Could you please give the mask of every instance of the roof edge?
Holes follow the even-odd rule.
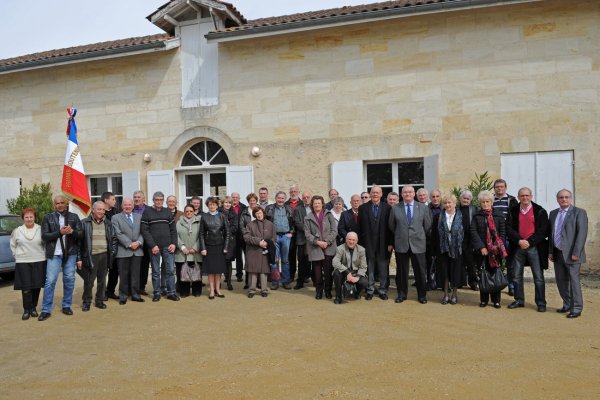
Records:
[[[435,13],[496,6],[500,6],[523,3],[539,2],[544,0],[448,0],[437,3],[422,4],[392,8],[325,17],[280,23],[271,25],[242,27],[233,30],[208,32],[205,36],[208,41],[214,43],[247,39],[254,37],[259,37],[326,28],[335,26],[361,23],[370,21],[406,17],[414,15],[433,14]]]

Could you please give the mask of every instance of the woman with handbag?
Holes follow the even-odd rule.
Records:
[[[181,297],[189,297],[191,288],[191,294],[195,297],[199,297],[202,291],[202,287],[200,265],[202,261],[199,246],[199,231],[201,216],[195,216],[193,205],[186,205],[183,214],[176,224],[177,235],[178,239],[175,257],[175,261],[177,277],[177,290]]]
[[[226,255],[226,267],[225,280],[227,285],[227,289],[231,291],[233,288],[231,281],[232,271],[232,263],[235,258],[236,252],[236,245],[237,247],[236,239],[238,227],[238,217],[233,208],[233,199],[229,196],[225,196],[222,201],[222,206],[219,211],[223,213],[227,220],[229,226],[230,236],[228,251]]]
[[[261,288],[261,297],[268,297],[267,274],[271,273],[271,264],[269,259],[268,240],[275,244],[276,238],[276,232],[274,224],[265,218],[265,212],[260,206],[254,205],[251,211],[252,215],[255,219],[247,224],[243,235],[246,246],[246,261],[245,268],[247,276],[249,276],[249,285],[248,298],[252,298],[256,292],[257,279],[260,278]]]
[[[209,299],[214,299],[216,297],[223,298],[225,297],[221,292],[220,286],[221,274],[226,273],[226,257],[229,247],[230,234],[228,221],[224,215],[218,211],[218,199],[212,196],[207,198],[205,203],[209,211],[203,214],[200,223],[200,252],[203,257],[203,272],[208,274],[209,288],[210,288]]]
[[[21,213],[21,217],[24,222],[24,224],[15,228],[12,232],[10,240],[10,247],[15,258],[15,272],[14,289],[22,291],[22,299],[23,309],[22,320],[26,320],[32,317],[39,317],[36,308],[38,303],[40,291],[44,286],[46,274],[46,261],[45,248],[41,236],[41,229],[39,225],[35,223],[36,210],[32,208],[25,208]]]
[[[304,218],[304,222],[306,241],[306,248],[309,261],[312,262],[313,272],[313,281],[316,288],[315,299],[321,299],[324,291],[327,299],[331,299],[332,281],[333,268],[332,261],[336,253],[336,240],[338,233],[337,222],[332,213],[324,208],[324,198],[321,196],[313,196],[311,200],[311,206],[312,212]]]
[[[507,254],[504,243],[506,237],[505,224],[505,220],[503,214],[492,207],[494,195],[491,191],[483,191],[479,193],[478,198],[481,208],[473,217],[470,228],[471,232],[471,240],[473,248],[477,256],[477,263],[480,267],[483,280],[483,274],[494,274],[498,273],[502,274],[501,268],[502,258],[506,258]],[[486,307],[490,298],[495,308],[500,308],[501,293],[501,289],[496,289],[488,291],[480,286],[480,307]]]
[[[444,305],[449,303],[453,305],[457,304],[457,290],[461,283],[462,259],[462,247],[464,236],[461,211],[456,208],[457,200],[456,195],[449,194],[442,197],[442,205],[445,209],[439,214],[437,228],[438,249],[439,259],[438,265],[441,278],[443,282],[444,296],[441,302]],[[453,291],[449,299],[449,285],[450,283]]]

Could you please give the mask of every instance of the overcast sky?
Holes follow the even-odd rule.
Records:
[[[162,32],[145,18],[168,0],[103,0],[99,1],[79,0],[0,0],[0,15],[4,16],[0,29],[0,37],[4,38],[0,50],[0,59],[8,58],[43,51],[124,38],[148,35]],[[299,12],[375,2],[376,0],[229,0],[247,19],[254,19]]]

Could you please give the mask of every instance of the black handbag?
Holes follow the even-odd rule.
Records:
[[[500,268],[495,268],[490,271],[486,269],[481,270],[481,276],[479,284],[480,291],[484,293],[496,293],[500,291],[508,286],[508,282],[506,277]]]
[[[355,284],[351,282],[347,281],[345,281],[342,286],[343,298],[348,298],[353,297],[356,293],[357,289]]]

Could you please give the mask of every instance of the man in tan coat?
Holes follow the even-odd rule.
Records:
[[[358,244],[358,235],[354,232],[349,232],[346,236],[345,243],[337,247],[335,255],[332,262],[334,270],[333,274],[336,293],[335,304],[340,304],[343,302],[342,295],[342,285],[348,284],[349,287],[355,286],[354,297],[359,299],[361,290],[367,287],[368,283],[367,276],[367,262],[365,249]]]

